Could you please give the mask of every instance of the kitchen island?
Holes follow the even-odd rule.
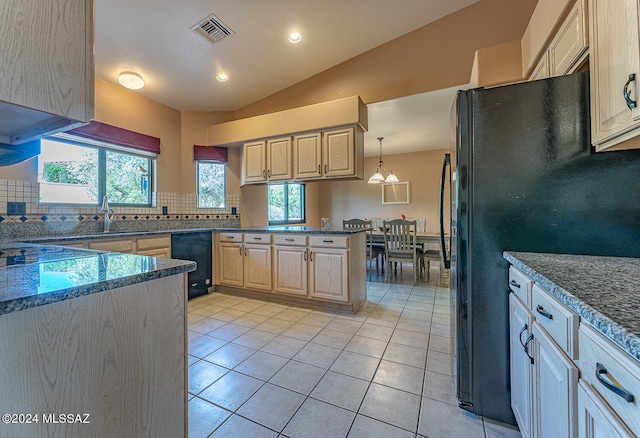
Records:
[[[196,267],[193,262],[163,259],[146,256],[58,247],[12,243],[0,246],[0,382],[4,396],[0,398],[0,412],[5,415],[0,426],[0,437],[35,436],[152,436],[169,437],[184,436],[186,432],[186,309],[185,276]]]
[[[325,307],[356,312],[366,300],[366,234],[364,229],[327,229],[305,226],[271,226],[263,227],[217,229],[214,235],[214,252],[217,256],[214,265],[216,290],[220,292],[258,297],[268,300],[301,305]]]

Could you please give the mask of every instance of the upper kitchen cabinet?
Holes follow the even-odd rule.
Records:
[[[326,178],[345,178],[350,177],[363,178],[363,167],[361,163],[363,159],[364,136],[363,132],[355,127],[347,127],[323,132],[300,135],[294,137],[294,178],[298,180]]]
[[[257,141],[244,144],[242,152],[242,180],[243,184],[271,181],[288,180],[292,178],[291,137],[281,138]]]
[[[93,117],[94,97],[93,26],[93,0],[3,0],[0,4],[0,24],[2,28],[0,35],[0,142],[18,144],[86,123]]]
[[[607,0],[589,0],[589,36],[591,43],[590,65],[592,142],[597,151],[613,148],[618,149],[635,148],[640,147],[640,114],[638,97],[640,74],[638,5],[636,0],[621,0],[614,2]]]

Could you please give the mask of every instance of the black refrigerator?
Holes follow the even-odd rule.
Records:
[[[457,395],[459,406],[471,412],[499,421],[516,424],[510,405],[508,302],[508,265],[502,256],[504,250],[578,254],[640,257],[640,150],[594,153],[590,143],[589,80],[588,71],[566,76],[494,88],[459,91],[455,105],[456,148],[451,240],[451,286],[455,304],[456,331]]]

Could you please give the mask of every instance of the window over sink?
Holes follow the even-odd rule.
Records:
[[[111,205],[140,206],[151,206],[152,176],[153,164],[155,156],[126,152],[114,145],[111,149],[108,144],[100,146],[87,142],[49,137],[42,140],[41,153],[38,157],[38,180],[40,188],[39,201],[45,204],[70,204],[90,206],[100,205],[105,194]]]

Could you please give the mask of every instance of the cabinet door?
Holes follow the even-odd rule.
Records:
[[[321,161],[322,161],[321,133],[310,133],[307,134],[295,136],[293,141],[294,159],[294,178],[299,179],[314,179],[322,177]]]
[[[329,249],[319,248],[311,248],[309,257],[310,263],[310,274],[309,295],[312,297],[346,302],[348,299],[348,250]]]
[[[93,18],[93,0],[3,0],[0,4],[0,23],[2,30],[0,34],[0,64],[1,68],[0,81],[0,142],[24,141],[72,127],[79,122],[88,122],[93,117],[94,103]]]
[[[590,384],[581,379],[579,383],[578,392],[578,421],[579,437],[586,438],[630,438],[635,436],[599,395],[593,389]]]
[[[307,296],[307,247],[285,246],[274,246],[274,291],[284,293]]]
[[[534,336],[534,399],[536,404],[534,408],[534,437],[547,437],[558,436],[572,438],[577,436],[577,396],[578,370],[575,365],[545,331],[543,327],[534,321],[532,325],[532,332]]]
[[[286,180],[292,178],[291,140],[290,136],[285,138],[267,140],[267,178],[270,180]]]
[[[243,270],[243,260],[244,262],[243,248],[242,244],[231,244],[225,243],[220,245],[220,283],[222,284],[234,286],[243,286],[244,282]]]
[[[272,265],[271,260],[271,245],[244,245],[244,286],[247,288],[265,290],[269,291],[272,289],[271,274]]]
[[[134,245],[134,241],[130,239],[126,240],[111,240],[88,242],[88,248],[91,249],[106,251],[117,252],[129,253],[131,254],[135,253]]]
[[[533,316],[529,309],[512,292],[509,296],[510,322],[510,349],[511,393],[511,405],[521,433],[524,438],[532,437],[533,401],[532,392],[533,365],[523,345],[531,333]],[[529,342],[529,354],[533,353],[532,342]]]
[[[349,176],[356,174],[355,162],[354,127],[324,132],[323,145],[323,173],[325,177]]]
[[[550,77],[549,64],[549,52],[545,51],[542,56],[540,60],[531,74],[529,79],[530,81],[544,79]]]
[[[636,0],[620,0],[613,2],[609,0],[589,0],[589,22],[591,102],[592,142],[596,147],[616,138],[640,125],[635,121],[640,115],[638,108],[640,101],[638,97],[640,76],[629,84],[629,93],[638,106],[630,111],[623,97],[623,90],[630,74],[640,75],[638,20],[638,8]],[[615,140],[609,143],[615,144]]]
[[[262,182],[266,181],[266,141],[257,141],[259,142],[246,143],[243,147],[243,183],[252,182]]]
[[[551,76],[560,76],[569,73],[576,63],[587,49],[588,45],[586,19],[584,7],[584,0],[578,0],[573,7],[552,41],[549,47],[549,70]]]

